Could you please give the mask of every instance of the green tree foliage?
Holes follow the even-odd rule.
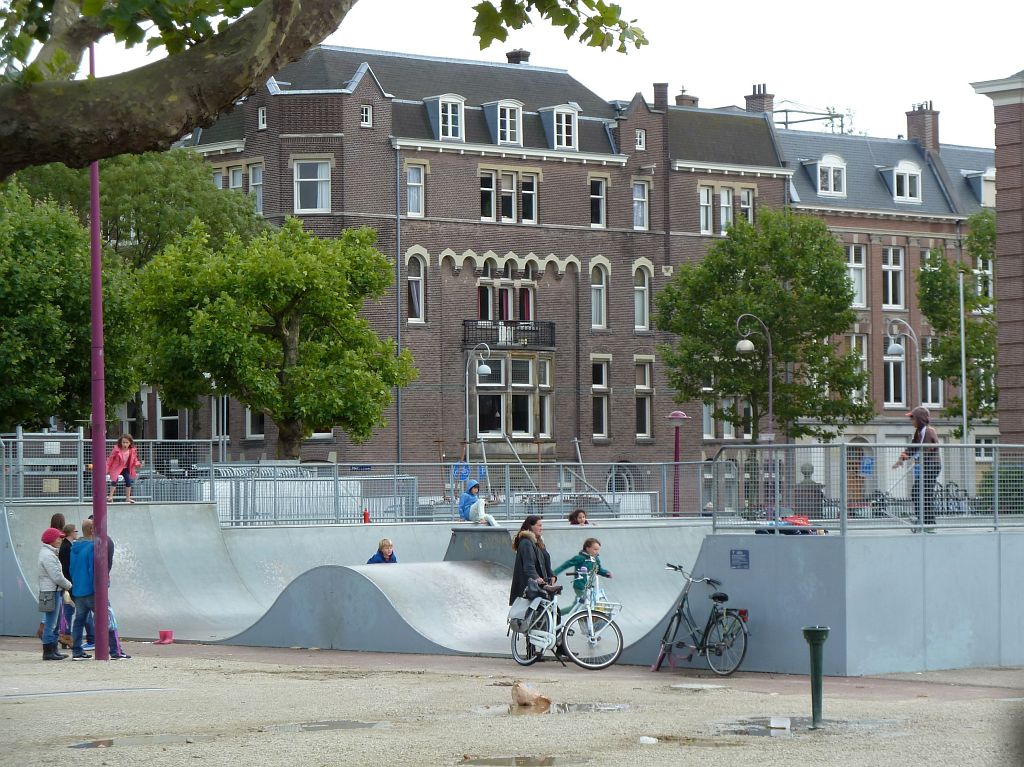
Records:
[[[56,415],[69,424],[89,418],[91,376],[89,235],[72,214],[50,202],[33,202],[25,191],[12,184],[0,189],[0,368],[3,372],[3,384],[0,388],[0,432],[21,425],[29,429],[45,426],[50,416]],[[134,363],[137,346],[135,319],[130,300],[132,274],[115,258],[106,258],[104,269],[104,298],[106,318],[105,373],[108,402],[124,401],[137,381]]]
[[[960,335],[959,280],[963,274],[966,352],[968,428],[971,421],[991,422],[996,415],[998,392],[995,382],[997,365],[997,328],[994,299],[989,297],[992,285],[990,275],[994,269],[996,238],[995,215],[987,210],[975,214],[967,220],[968,234],[965,239],[966,263],[951,264],[942,253],[937,254],[930,268],[920,270],[917,277],[919,298],[922,312],[935,332],[935,340],[931,347],[931,360],[924,365],[931,375],[950,381],[959,381],[962,373]],[[952,415],[962,413],[962,392],[958,390],[945,401],[946,411]],[[962,437],[963,425],[959,423],[953,433]]]
[[[755,227],[741,219],[730,228],[727,238],[715,243],[701,262],[683,265],[656,299],[656,327],[675,335],[674,341],[659,348],[678,402],[696,399],[715,406],[715,418],[741,425],[757,439],[759,420],[768,410],[768,357],[765,339],[752,334],[756,354],[737,353],[736,319],[745,312],[758,316],[770,330],[774,357],[774,414],[788,441],[806,434],[827,440],[850,424],[867,422],[874,412],[870,401],[857,401],[853,393],[866,385],[866,375],[855,356],[839,352],[830,340],[847,331],[856,319],[842,249],[821,220],[786,212],[762,211]],[[750,414],[721,408],[722,398],[745,398],[750,404]],[[760,330],[756,323],[746,323],[742,330]]]
[[[0,8],[0,179],[24,167],[55,162],[81,168],[96,159],[168,148],[180,135],[209,124],[241,97],[337,29],[357,0],[46,0],[11,0]],[[598,0],[484,0],[476,5],[475,33],[484,47],[540,17],[565,31],[566,36],[603,49],[646,45],[645,33],[622,17],[619,5]],[[151,48],[164,48],[172,55],[134,71],[96,80],[71,80],[88,46],[109,35],[129,47],[144,42]]]
[[[101,237],[132,266],[142,266],[183,233],[194,218],[204,222],[213,249],[221,248],[228,233],[236,233],[245,241],[264,229],[266,223],[254,211],[251,197],[241,192],[218,189],[212,184],[210,167],[198,154],[179,148],[168,152],[120,156],[101,162]],[[49,199],[71,208],[85,226],[89,219],[89,171],[55,163],[27,169],[16,174],[17,181],[35,199]]]
[[[173,407],[193,407],[201,396],[214,393],[229,394],[272,419],[279,428],[278,457],[297,458],[301,441],[318,428],[341,426],[355,443],[366,441],[383,422],[383,412],[391,401],[391,388],[409,384],[417,375],[408,350],[396,356],[394,342],[380,339],[359,313],[366,302],[379,299],[393,284],[393,272],[387,258],[374,248],[376,234],[370,229],[349,229],[336,239],[318,239],[304,232],[299,222],[290,218],[279,231],[265,233],[245,243],[230,236],[221,250],[212,249],[203,225],[194,225],[188,235],[166,249],[141,271],[138,303],[146,323],[143,336],[152,358],[147,380],[160,386],[163,400]]]

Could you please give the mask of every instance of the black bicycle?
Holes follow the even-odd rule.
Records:
[[[689,661],[695,653],[705,656],[712,671],[720,676],[728,676],[738,668],[745,656],[748,635],[746,625],[749,617],[747,609],[724,608],[724,603],[728,601],[728,595],[717,590],[721,583],[708,577],[695,578],[681,566],[667,563],[665,568],[677,571],[687,580],[675,612],[669,621],[661,641],[659,653],[650,671],[658,671],[667,657],[673,667],[677,649],[688,650],[685,660]],[[706,583],[715,590],[710,596],[712,607],[702,631],[696,624],[689,609],[688,597],[691,586],[695,583]],[[679,636],[681,627],[686,627],[681,638]]]

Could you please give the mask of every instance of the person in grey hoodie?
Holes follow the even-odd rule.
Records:
[[[55,528],[48,528],[41,536],[42,545],[39,555],[39,566],[38,587],[40,611],[43,615],[43,623],[44,627],[41,639],[43,646],[43,660],[64,660],[67,656],[58,651],[56,627],[63,601],[59,589],[72,589],[72,582],[64,576],[57,554],[57,547],[64,536],[63,532]]]

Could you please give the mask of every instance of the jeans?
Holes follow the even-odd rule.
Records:
[[[72,633],[73,653],[78,655],[83,653],[82,644],[83,633],[85,628],[88,616],[94,611],[94,594],[90,594],[86,596],[74,597],[75,607],[75,614]]]
[[[58,590],[55,594],[56,599],[54,609],[48,612],[42,614],[42,621],[44,625],[44,630],[42,636],[42,645],[56,644],[58,639],[57,634],[56,627],[62,604],[61,594]]]

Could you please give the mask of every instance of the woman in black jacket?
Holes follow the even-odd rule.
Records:
[[[509,601],[510,606],[517,597],[523,596],[528,582],[533,581],[540,585],[555,584],[556,578],[552,572],[551,559],[545,547],[542,536],[543,520],[539,515],[529,515],[524,521],[519,531],[513,539],[512,547],[516,552],[516,559],[513,572]]]

